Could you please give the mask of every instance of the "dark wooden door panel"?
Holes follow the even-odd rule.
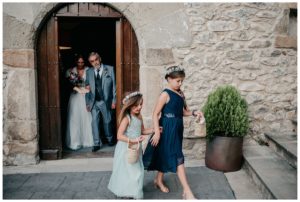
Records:
[[[57,21],[55,17],[51,17],[43,29],[41,33],[39,38],[37,54],[38,58],[38,66],[37,70],[38,76],[38,100],[39,122],[39,139],[40,157],[43,159],[56,159],[60,157],[62,152],[61,137],[60,115],[59,88],[58,56],[58,50],[57,43],[58,45],[57,30]]]
[[[121,108],[121,102],[123,97],[126,92],[129,92],[139,90],[139,54],[138,43],[137,38],[133,29],[131,25],[127,19],[121,17],[120,21],[116,21],[116,40],[117,44],[116,51],[116,57],[117,55],[116,64],[117,92],[117,114],[118,116]]]
[[[123,76],[123,90],[124,92],[129,91],[134,91],[139,90],[139,59],[138,48],[138,44],[136,36],[132,27],[127,19],[124,19],[123,22]]]
[[[120,18],[123,16],[119,12],[112,8],[104,4],[94,3],[71,3],[73,4],[68,4],[57,12],[55,16],[62,16],[67,17],[65,16],[80,17],[92,17],[103,18],[101,17],[108,18]]]

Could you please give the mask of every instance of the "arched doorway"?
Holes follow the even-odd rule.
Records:
[[[66,80],[64,74],[66,70],[72,66],[72,59],[75,53],[80,53],[86,56],[89,52],[94,51],[99,52],[105,64],[113,65],[115,68],[117,87],[117,99],[116,118],[119,113],[121,104],[121,98],[126,91],[139,90],[139,55],[137,39],[133,29],[129,22],[122,14],[105,4],[91,3],[73,3],[71,4],[62,4],[58,6],[41,28],[38,36],[36,48],[37,59],[38,99],[39,127],[39,141],[40,155],[41,159],[58,159],[62,158],[62,154],[64,139],[68,97]]]

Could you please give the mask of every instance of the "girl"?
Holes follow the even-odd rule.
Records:
[[[203,116],[202,112],[190,111],[186,106],[183,94],[180,88],[185,77],[184,69],[178,66],[173,66],[168,68],[165,77],[168,83],[167,87],[161,94],[156,105],[153,115],[153,120],[155,133],[151,140],[151,145],[154,146],[151,162],[148,167],[148,170],[157,170],[158,172],[153,184],[163,192],[168,193],[169,191],[168,187],[163,182],[164,173],[169,172],[176,172],[183,188],[183,199],[195,199],[187,181],[184,165],[184,158],[182,150],[183,130],[183,116]],[[162,126],[162,134],[160,134],[159,126]],[[144,155],[148,155],[146,150]]]
[[[127,143],[134,144],[139,144],[143,141],[145,137],[144,135],[150,134],[154,132],[153,128],[149,129],[145,129],[143,123],[142,117],[140,113],[142,108],[143,100],[141,92],[133,92],[125,97],[123,100],[123,106],[119,116],[119,123],[120,123],[117,135],[118,142],[115,149],[113,164],[113,169],[111,177],[108,185],[108,189],[112,191],[116,196],[121,197],[131,197],[137,199],[143,199],[143,188],[144,168],[142,160],[142,148],[140,145],[139,157],[138,161],[133,164],[129,164],[126,159]]]

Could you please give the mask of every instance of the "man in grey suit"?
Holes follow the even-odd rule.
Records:
[[[101,58],[98,53],[92,52],[89,56],[89,61],[93,67],[87,70],[86,75],[86,87],[90,92],[85,94],[86,103],[86,107],[88,111],[92,113],[92,126],[94,145],[92,151],[95,152],[101,148],[102,144],[100,137],[99,125],[100,119],[100,113],[102,114],[103,126],[105,134],[108,140],[110,146],[114,146],[113,138],[111,122],[111,110],[116,108],[116,86],[114,70],[112,66],[101,64]]]

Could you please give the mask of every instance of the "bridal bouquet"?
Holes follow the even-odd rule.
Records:
[[[73,89],[77,92],[82,93],[86,93],[89,91],[85,89],[85,82],[83,78],[79,76],[79,74],[75,72],[70,69],[70,70],[67,71],[66,74],[67,79],[74,85],[74,88]]]
[[[68,73],[67,74],[66,76],[71,83],[75,86],[80,87],[84,87],[85,85],[84,79],[80,77],[77,73],[70,70],[66,72]]]

